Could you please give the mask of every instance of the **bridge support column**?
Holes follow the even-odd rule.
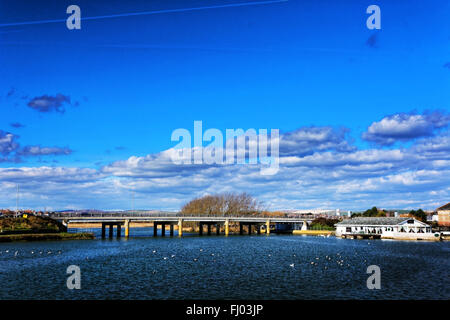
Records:
[[[248,234],[251,235],[252,233],[252,225],[250,222],[248,225]]]
[[[270,220],[267,220],[266,223],[266,234],[270,234]]]
[[[171,222],[170,227],[170,236],[172,237],[174,234],[174,226]]]
[[[259,224],[255,225],[257,226],[256,230],[258,235],[261,233],[261,229],[260,231],[261,227]]]
[[[229,221],[227,218],[225,221],[225,236],[228,236],[229,234]]]
[[[209,222],[207,225],[207,235],[210,236],[211,234],[211,225]]]
[[[302,225],[301,230],[308,230],[307,223],[305,220]]]
[[[130,220],[125,220],[124,226],[125,228],[125,237],[127,237],[128,239],[129,235],[129,226]]]
[[[242,235],[243,233],[243,223],[239,222],[239,234]]]
[[[114,226],[113,224],[109,224],[109,238],[113,238],[113,234]]]
[[[184,220],[180,219],[178,221],[178,236],[180,236],[181,237],[183,233],[183,221]]]
[[[120,238],[121,236],[121,224],[118,224],[117,227],[117,238]]]
[[[203,223],[200,222],[199,225],[199,235],[202,236],[203,234]]]
[[[157,235],[157,229],[158,225],[155,221],[153,224],[153,236],[156,237]]]
[[[102,238],[103,240],[106,236],[106,227],[105,223],[102,223]]]
[[[161,229],[162,237],[165,237],[165,230],[166,224],[164,223],[161,224]]]
[[[220,235],[220,225],[218,222],[216,225],[216,235]]]

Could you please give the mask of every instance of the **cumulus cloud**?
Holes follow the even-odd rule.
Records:
[[[19,144],[16,142],[17,138],[14,134],[0,130],[0,153],[4,155],[7,155],[15,151],[19,148]]]
[[[73,208],[129,209],[131,196],[135,193],[135,204],[137,208],[150,208],[170,210],[178,210],[182,204],[194,197],[220,192],[248,192],[264,202],[268,209],[331,208],[354,210],[365,209],[374,205],[389,208],[418,208],[433,209],[446,202],[450,196],[450,134],[437,129],[446,126],[441,113],[429,113],[418,115],[391,116],[384,118],[406,126],[412,123],[419,128],[424,127],[415,123],[425,121],[433,125],[432,136],[427,130],[422,130],[422,135],[414,135],[413,143],[404,147],[384,148],[374,145],[366,149],[358,149],[349,142],[347,130],[328,127],[306,127],[282,134],[280,138],[280,169],[274,176],[261,175],[260,164],[176,164],[171,160],[178,150],[172,149],[140,157],[134,156],[107,164],[97,169],[70,167],[38,167],[0,168],[0,193],[7,194],[14,192],[17,183],[21,184],[25,206],[51,206],[56,209]],[[405,128],[388,137],[409,137]],[[8,206],[8,198],[0,198],[0,206]],[[45,153],[40,146],[35,153]],[[378,133],[387,131],[376,128]]]
[[[22,149],[18,152],[19,155],[26,156],[34,156],[53,155],[68,155],[72,153],[72,150],[66,147],[62,148],[58,147],[42,147],[38,145],[34,146],[27,146]]]
[[[337,129],[330,127],[306,127],[282,134],[280,141],[280,155],[284,156],[297,155],[306,155],[311,154],[317,151],[323,151],[334,150],[344,152],[348,152],[356,149],[348,143],[347,137],[348,129],[343,128]]]
[[[31,108],[40,112],[46,113],[50,112],[54,112],[65,113],[65,105],[71,105],[71,99],[69,96],[61,94],[54,95],[56,96],[45,95],[33,98],[29,101],[27,105]]]
[[[19,137],[11,133],[0,130],[0,153],[2,156],[0,159],[1,162],[19,162],[21,159],[21,157],[42,156],[59,155],[68,155],[72,153],[72,150],[67,147],[59,148],[61,147],[43,147],[39,145],[32,146],[28,146],[20,147],[20,145],[17,141]]]
[[[450,121],[450,117],[448,114],[438,111],[421,114],[411,113],[401,113],[388,116],[377,122],[373,122],[362,136],[363,139],[380,145],[387,146],[392,145],[398,141],[407,141],[422,137],[431,136],[436,132],[436,130],[447,126]]]

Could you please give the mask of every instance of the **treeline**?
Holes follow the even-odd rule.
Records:
[[[241,215],[259,215],[264,211],[262,203],[253,198],[252,196],[244,192],[245,193],[225,193],[213,195],[209,195],[194,199],[185,204],[181,209],[181,214],[212,215],[224,216]]]
[[[336,219],[331,218],[319,217],[314,219],[309,227],[310,229],[315,230],[335,230],[335,224],[339,222],[340,222],[340,220],[336,218]]]
[[[386,217],[388,212],[389,211],[379,209],[375,206],[370,209],[367,210],[362,213],[356,213],[352,214],[352,217]],[[419,210],[411,210],[408,214],[413,217],[423,222],[426,222],[427,216],[425,212],[421,209],[417,209]]]

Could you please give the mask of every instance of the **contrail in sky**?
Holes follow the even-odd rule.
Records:
[[[286,2],[289,0],[271,0],[267,1],[258,1],[237,3],[220,5],[188,8],[168,9],[130,13],[117,14],[100,16],[88,17],[81,18],[81,20],[94,20],[133,16],[148,15],[182,12],[203,10],[210,9],[214,9],[230,7],[238,7],[256,5],[272,4],[277,3]],[[25,25],[31,25],[62,22],[65,22],[67,18],[63,19],[43,20],[32,21],[18,22],[6,23],[0,24],[0,27],[16,26]]]

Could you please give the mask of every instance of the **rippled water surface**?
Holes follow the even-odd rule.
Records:
[[[0,299],[450,299],[450,242],[409,242],[373,240],[347,240],[332,237],[328,238],[284,235],[236,236],[184,236],[180,238],[146,237],[152,233],[151,229],[133,229],[133,236],[129,239],[35,242],[0,243]],[[81,269],[81,290],[69,290],[66,285],[67,275],[66,270],[69,265],[78,265]],[[368,265],[378,265],[381,270],[381,290],[369,290],[365,283],[369,276],[366,272]]]

